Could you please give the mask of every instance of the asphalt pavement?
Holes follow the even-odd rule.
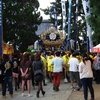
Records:
[[[83,89],[79,90],[81,91],[76,91],[76,92],[71,89],[70,83],[64,83],[63,79],[61,82],[61,84],[59,90],[60,91],[55,91],[54,92],[52,83],[49,83],[48,81],[47,86],[43,86],[44,89],[46,93],[44,97],[40,92],[40,96],[38,99],[36,96],[37,86],[35,86],[35,91],[31,85],[31,91],[32,97],[28,97],[27,94],[29,92],[25,91],[26,96],[23,97],[22,94],[21,89],[17,90],[19,91],[14,91],[14,93],[12,99],[9,95],[9,93],[7,90],[6,98],[4,99],[2,98],[1,91],[0,92],[0,100],[84,100],[83,97]],[[94,81],[93,84],[95,95],[95,100],[100,100],[100,84],[96,84]],[[89,94],[89,98],[88,96],[89,100],[90,100],[90,93],[87,94]]]

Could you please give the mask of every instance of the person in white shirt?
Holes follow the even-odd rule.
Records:
[[[79,90],[79,81],[80,81],[79,77],[79,73],[78,68],[79,62],[77,58],[76,57],[76,53],[73,53],[72,56],[73,57],[69,59],[68,63],[70,67],[69,69],[70,73],[70,74],[71,88],[72,88],[76,91],[77,90]],[[74,87],[74,81],[77,81],[76,85]]]
[[[91,96],[91,99],[89,100],[94,100],[94,90],[92,85],[93,79],[93,74],[91,66],[91,61],[90,61],[88,56],[85,52],[85,54],[83,54],[83,60],[79,65],[79,70],[80,78],[83,88],[84,96],[84,100],[88,100],[88,88],[89,88]]]
[[[60,81],[62,76],[62,72],[63,66],[65,66],[63,59],[60,57],[60,52],[58,51],[56,52],[56,56],[52,61],[53,66],[54,64],[53,73],[53,90],[58,91],[59,91]]]

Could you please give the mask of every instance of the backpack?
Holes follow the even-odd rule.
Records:
[[[43,72],[40,70],[36,70],[34,74],[34,80],[37,82],[39,82],[43,80],[44,76]]]

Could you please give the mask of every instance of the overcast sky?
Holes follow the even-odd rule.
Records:
[[[43,9],[48,7],[46,6],[50,6],[51,5],[50,2],[54,2],[56,0],[38,0],[40,4],[40,8],[44,8]],[[44,14],[41,10],[41,13],[43,17],[43,19],[48,19],[50,17],[45,15]]]

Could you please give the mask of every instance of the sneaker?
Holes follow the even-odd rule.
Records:
[[[74,86],[71,86],[71,89],[74,89]]]
[[[80,88],[74,88],[74,91],[80,91]]]
[[[32,97],[32,94],[28,94],[28,97]]]
[[[48,81],[49,80],[45,79],[45,83],[48,83]]]
[[[1,97],[4,99],[7,97],[5,95]]]
[[[56,88],[55,91],[59,91],[59,88]]]
[[[57,87],[53,86],[53,90],[57,89],[55,88]]]
[[[22,94],[23,98],[25,95],[23,92]]]
[[[95,100],[91,98],[90,100]]]
[[[23,97],[28,95],[23,93],[22,94]]]
[[[9,94],[10,97],[13,97],[13,94]]]

